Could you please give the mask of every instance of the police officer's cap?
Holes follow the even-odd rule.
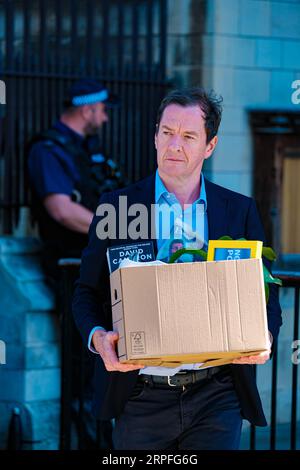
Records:
[[[102,102],[106,104],[107,106],[114,107],[119,105],[119,100],[117,96],[112,94],[102,83],[89,79],[82,79],[75,82],[71,87],[69,91],[67,100],[65,102],[65,106],[80,106]]]

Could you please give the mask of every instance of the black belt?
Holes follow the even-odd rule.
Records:
[[[226,369],[230,370],[228,366],[220,366],[216,367],[211,367],[204,369],[196,371],[181,371],[176,374],[172,376],[160,376],[156,375],[140,374],[137,379],[142,382],[153,386],[158,385],[163,385],[171,387],[183,387],[187,385],[194,384],[211,377],[221,371]]]

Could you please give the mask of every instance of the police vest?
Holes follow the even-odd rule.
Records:
[[[93,212],[96,210],[100,197],[103,192],[111,191],[126,185],[126,181],[122,176],[115,162],[103,156],[100,149],[99,140],[97,136],[90,137],[85,140],[82,146],[75,145],[71,137],[65,135],[54,127],[39,134],[31,141],[30,145],[42,141],[49,150],[55,152],[55,146],[60,147],[66,153],[72,157],[81,177],[74,187],[72,194],[72,201],[79,203]],[[57,151],[55,154],[60,161],[67,175],[70,171],[65,162],[61,157]]]

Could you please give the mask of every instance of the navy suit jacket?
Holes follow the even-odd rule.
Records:
[[[108,330],[112,329],[109,276],[106,254],[107,247],[115,245],[133,244],[137,241],[129,239],[112,239],[100,240],[96,234],[96,227],[101,218],[95,215],[89,231],[89,244],[83,253],[79,280],[77,281],[73,300],[73,310],[74,318],[86,345],[92,328],[99,325]],[[258,214],[254,200],[205,180],[207,199],[207,208],[209,239],[217,239],[224,235],[228,235],[235,239],[243,237],[250,240],[258,240],[265,241],[263,229]],[[102,359],[96,355],[95,368],[95,390],[94,411],[97,418],[102,419],[109,419],[117,416],[121,413],[137,379],[138,371],[123,373],[106,371]],[[255,425],[265,426],[266,422],[256,384],[253,366],[249,365],[238,365],[230,364],[237,393],[239,397],[243,416]],[[155,176],[153,175],[124,189],[102,195],[101,203],[110,203],[116,208],[117,220],[116,228],[118,233],[118,216],[119,196],[127,196],[128,206],[135,203],[140,203],[149,207],[155,203]],[[281,323],[281,311],[278,299],[278,289],[273,283],[270,287],[270,296],[267,308],[269,330],[276,341]],[[151,211],[148,210],[148,225],[150,235],[151,219]],[[157,252],[156,241],[149,236],[152,241]],[[129,224],[134,217],[128,217]]]

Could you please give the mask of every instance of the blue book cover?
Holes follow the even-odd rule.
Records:
[[[227,248],[215,248],[215,259],[216,261],[225,260],[232,260],[247,259],[251,258],[251,249],[249,248],[241,248],[237,249]]]

